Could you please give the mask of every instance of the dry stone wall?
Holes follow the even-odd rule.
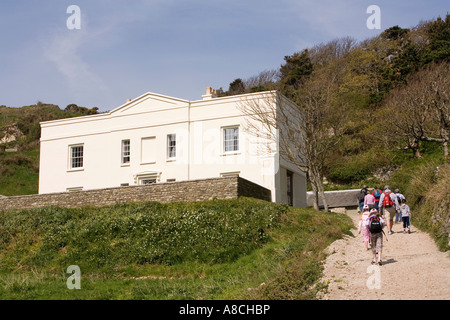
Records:
[[[271,194],[270,190],[240,177],[228,177],[226,178],[213,178],[209,179],[162,183],[148,185],[110,188],[92,190],[68,192],[19,196],[4,197],[0,198],[0,210],[37,208],[46,206],[75,207],[92,206],[96,207],[112,205],[119,203],[125,203],[151,201],[166,202],[188,201],[186,202],[219,199],[233,199],[241,196],[252,197],[264,200],[271,201]]]

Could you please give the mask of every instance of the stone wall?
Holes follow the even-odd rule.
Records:
[[[327,201],[329,208],[344,207],[358,207],[357,196],[361,189],[353,189],[349,190],[329,191],[325,191],[325,197]],[[313,192],[307,192],[307,206],[313,206]],[[319,207],[323,208],[323,204],[319,196]]]
[[[251,197],[271,201],[271,194],[270,190],[239,177],[229,177],[225,178],[213,178],[209,179],[162,183],[148,185],[110,188],[81,191],[6,197],[0,198],[0,210],[31,208],[35,208],[49,206],[72,207],[92,206],[96,207],[112,205],[119,203],[141,202],[148,201],[168,202],[185,201],[199,201],[217,199],[232,199],[242,196]]]

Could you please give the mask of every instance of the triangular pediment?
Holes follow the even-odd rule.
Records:
[[[111,111],[111,115],[123,115],[144,113],[164,110],[182,107],[186,106],[189,102],[189,101],[172,97],[162,95],[148,92],[130,101],[128,101],[123,105]]]

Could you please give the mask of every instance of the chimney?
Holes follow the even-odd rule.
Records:
[[[204,95],[202,95],[203,100],[209,100],[216,97],[216,90],[212,89],[211,87],[207,87],[206,90],[206,94]]]

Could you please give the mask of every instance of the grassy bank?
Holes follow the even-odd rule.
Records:
[[[344,215],[314,212],[310,209],[299,209],[252,199],[243,198],[238,200],[221,200],[193,203],[178,203],[170,204],[150,203],[123,205],[95,209],[91,208],[73,209],[50,208],[1,212],[0,220],[0,299],[313,299],[317,290],[324,289],[315,283],[321,278],[321,261],[324,257],[322,251],[330,243],[349,230],[352,222]],[[65,272],[70,265],[78,265],[81,271],[81,290],[68,290],[66,283],[70,275]]]
[[[450,228],[450,190],[448,187],[450,184],[450,164],[444,162],[442,147],[431,144],[426,145],[428,149],[423,152],[423,157],[419,159],[405,159],[402,164],[399,170],[393,175],[388,183],[393,188],[399,188],[406,197],[408,205],[412,208],[412,224],[431,235],[441,251],[448,251],[450,248],[449,234]]]

